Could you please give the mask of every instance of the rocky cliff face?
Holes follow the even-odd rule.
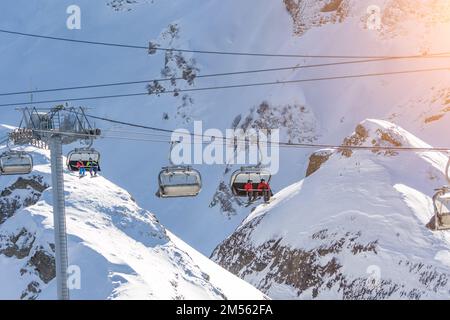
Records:
[[[25,178],[20,177],[13,183],[9,186],[3,189],[0,193],[0,225],[4,222],[16,212],[20,209],[33,205],[38,201],[43,191],[49,187],[49,186],[44,180],[43,176],[39,175],[32,175],[31,177]]]
[[[50,186],[42,174],[32,174],[25,177],[14,178],[12,183],[1,191],[0,195],[0,254],[9,258],[13,258],[21,261],[22,266],[16,275],[18,278],[27,274],[27,282],[24,287],[20,297],[22,299],[36,299],[41,291],[41,286],[50,282],[55,276],[54,243],[50,242],[40,243],[36,243],[36,232],[23,226],[12,231],[3,229],[1,225],[4,224],[19,211],[34,205],[39,201],[43,192]]]
[[[348,0],[318,0],[314,1],[308,0],[283,0],[287,10],[292,17],[294,29],[294,34],[301,36],[308,30],[315,27],[319,27],[328,24],[343,22],[349,14],[351,8]]]
[[[360,276],[349,275],[346,271],[345,262],[341,261],[339,255],[352,255],[356,259],[364,260],[370,255],[377,255],[380,248],[376,239],[368,242],[360,240],[363,230],[355,233],[335,229],[331,232],[327,229],[320,230],[312,234],[308,239],[315,248],[309,249],[293,248],[289,246],[281,245],[282,238],[270,240],[259,246],[247,245],[251,231],[257,224],[257,220],[235,233],[214,252],[213,257],[230,271],[245,279],[255,278],[259,281],[252,282],[258,285],[259,289],[275,298],[295,299],[308,298],[322,298],[327,297],[345,299],[387,299],[391,298],[408,299],[416,299],[427,298],[430,294],[448,290],[450,272],[441,270],[430,264],[405,260],[398,260],[398,272],[404,272],[404,276],[417,278],[420,286],[416,287],[410,287],[404,283],[387,278],[383,279],[375,279],[369,272]],[[287,293],[279,293],[279,286],[286,287]]]

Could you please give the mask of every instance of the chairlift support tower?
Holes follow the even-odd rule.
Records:
[[[57,296],[59,300],[69,300],[70,298],[67,280],[68,259],[65,208],[64,185],[64,171],[62,147],[65,144],[69,144],[81,140],[92,141],[100,136],[101,130],[92,127],[88,120],[82,107],[76,108],[74,107],[66,108],[62,104],[51,109],[23,108],[18,110],[23,112],[23,117],[20,128],[13,131],[10,135],[10,139],[17,144],[33,144],[36,142],[42,142],[49,146],[51,155],[51,164],[53,207],[56,269],[57,291]]]

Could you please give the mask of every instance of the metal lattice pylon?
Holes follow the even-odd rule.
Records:
[[[99,129],[93,127],[85,115],[84,108],[80,107],[65,107],[61,105],[50,109],[38,109],[34,107],[21,109],[23,116],[20,128],[16,130],[12,133],[12,138],[19,144],[33,144],[37,141],[42,141],[47,142],[54,134],[61,134],[63,144],[69,144],[81,139],[84,140],[91,140],[97,138],[101,133]]]

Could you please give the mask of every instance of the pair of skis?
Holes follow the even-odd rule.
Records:
[[[245,207],[248,207],[255,203],[257,200],[258,199],[252,201],[248,201],[245,205]],[[266,205],[270,204],[275,198],[271,197],[273,198],[271,198],[267,201],[263,201],[265,202],[262,204]]]
[[[89,177],[94,178],[99,177],[99,175],[92,175]],[[85,177],[86,177],[86,175],[82,175],[78,177],[80,178],[78,179],[81,179]]]

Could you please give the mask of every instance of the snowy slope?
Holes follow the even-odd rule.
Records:
[[[1,25],[6,29],[74,38],[146,45],[150,39],[164,46],[227,51],[314,54],[386,55],[421,54],[427,52],[450,51],[449,34],[450,11],[447,0],[421,1],[392,0],[296,1],[285,0],[133,1],[76,1],[82,11],[82,30],[66,29],[66,7],[73,4],[70,0],[51,1],[6,0],[2,2]],[[432,73],[295,84],[192,93],[185,104],[182,98],[168,95],[133,97],[121,99],[83,101],[95,115],[169,129],[184,127],[191,129],[193,120],[202,120],[205,128],[229,129],[238,116],[243,120],[266,101],[278,120],[269,122],[282,129],[282,139],[303,142],[339,143],[362,120],[368,118],[385,119],[398,124],[434,145],[445,145],[447,135],[442,134],[449,121],[444,100],[434,100],[440,90],[448,90],[450,79],[448,71]],[[95,144],[102,152],[104,174],[113,182],[130,191],[144,208],[156,213],[160,221],[182,239],[208,256],[213,248],[231,233],[249,213],[234,199],[227,197],[219,199],[229,179],[223,166],[199,166],[205,179],[203,191],[198,198],[167,201],[155,198],[156,178],[160,167],[167,164],[168,144],[106,138]],[[6,91],[120,81],[159,78],[164,67],[164,52],[149,57],[146,50],[121,49],[62,43],[4,35],[0,35],[2,59],[0,68],[5,76],[0,78],[0,86]],[[449,59],[395,61],[317,69],[303,69],[219,78],[195,79],[194,87],[321,77],[335,75],[390,71],[448,65]],[[294,59],[184,54],[185,59],[195,58],[199,74],[291,66],[318,63],[316,59]],[[273,189],[278,190],[303,178],[310,150],[283,150],[280,154],[281,170],[273,180]],[[33,95],[36,100],[145,91],[145,84],[53,94],[47,93]],[[366,27],[367,7],[374,4],[381,6],[383,27],[379,32]],[[107,135],[123,137],[137,129],[97,122]],[[18,113],[11,108],[2,109],[0,122],[16,126],[20,120]],[[31,100],[28,95],[2,97],[2,103]],[[175,23],[180,30],[173,40],[166,28]],[[295,120],[286,124],[282,113],[289,105],[294,109],[286,114]],[[428,118],[437,114],[442,116],[437,121],[424,122]],[[289,133],[293,127],[300,131],[293,139]],[[189,84],[180,81],[176,86],[190,88]],[[231,203],[233,211],[220,210]],[[331,62],[335,59],[324,59],[319,62]],[[138,139],[149,136],[133,135]]]
[[[81,179],[66,172],[65,177],[69,265],[78,267],[81,272],[80,288],[71,290],[71,298],[76,299],[263,299],[263,294],[209,260],[180,240],[172,241],[170,233],[158,222],[153,214],[140,208],[129,193],[102,177],[92,179],[88,177]],[[0,280],[2,287],[0,299],[52,299],[56,298],[52,204],[51,188],[49,189],[49,175],[48,152],[27,148],[32,152],[36,165],[34,171],[27,176],[17,178],[2,176],[0,180]]]
[[[214,251],[213,258],[223,266],[259,288],[274,299],[428,299],[433,298],[448,299],[450,295],[450,232],[434,232],[425,227],[434,214],[431,199],[435,189],[446,183],[443,173],[447,159],[443,154],[427,152],[358,151],[328,152],[329,158],[323,161],[310,176],[280,191],[270,205],[262,205],[252,212],[237,230]],[[344,141],[344,145],[423,147],[430,147],[426,143],[396,125],[380,120],[366,120],[356,127],[355,133]]]

